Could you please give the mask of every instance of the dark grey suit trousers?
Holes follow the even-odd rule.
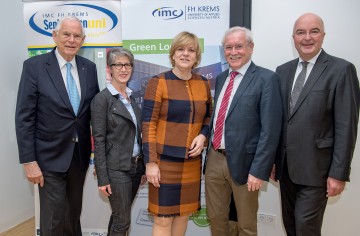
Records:
[[[80,220],[82,205],[83,191],[83,187],[86,175],[87,169],[81,168],[80,161],[78,144],[76,144],[74,150],[72,161],[68,171],[64,173],[57,172],[43,171],[44,181],[44,187],[39,187],[40,209],[40,236],[82,236]]]

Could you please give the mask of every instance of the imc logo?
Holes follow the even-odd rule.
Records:
[[[164,20],[168,20],[175,19],[180,17],[184,14],[183,10],[179,9],[176,9],[172,7],[160,7],[156,9],[152,12],[152,16],[161,18]]]

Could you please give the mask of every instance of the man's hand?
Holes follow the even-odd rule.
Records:
[[[36,161],[35,162],[27,163],[23,164],[24,169],[27,177],[28,181],[33,183],[34,184],[39,184],[41,188],[42,187],[44,186],[44,180],[41,169],[39,167]]]
[[[275,182],[277,182],[276,177],[276,170],[275,163],[272,168],[271,174],[270,175],[270,179],[271,179]]]
[[[259,190],[262,186],[263,181],[262,180],[255,177],[250,174],[248,176],[248,181],[247,183],[248,187],[248,191],[255,191]]]
[[[147,183],[147,179],[146,175],[142,175],[141,178],[140,186],[142,186],[146,184]]]
[[[335,196],[341,194],[345,187],[346,182],[335,179],[331,177],[328,177],[327,182],[327,195],[325,196],[330,197]]]

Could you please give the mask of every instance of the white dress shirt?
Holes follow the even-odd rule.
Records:
[[[316,61],[322,50],[320,50],[320,51],[317,55],[307,62],[309,62],[307,66],[307,71],[304,83],[304,86],[306,82],[308,78],[308,77],[312,70],[314,66]],[[296,80],[298,76],[302,70],[303,65],[301,63],[305,61],[303,60],[299,57],[299,62],[296,71],[295,76],[293,81],[292,90],[293,90],[295,83]]]
[[[67,69],[66,65],[67,61],[62,57],[58,51],[58,48],[56,48],[55,53],[62,75],[63,79],[66,89],[68,88],[67,85]],[[72,64],[71,71],[71,73],[76,83],[77,88],[79,95],[80,99],[81,97],[81,92],[79,78],[76,62],[75,57],[69,62]]]
[[[250,59],[249,62],[248,62],[238,70],[236,71],[240,73],[234,78],[234,83],[232,91],[230,96],[228,105],[225,116],[225,120],[226,120],[228,110],[231,104],[235,94],[243,78],[251,63]],[[211,133],[214,133],[216,125],[218,114],[222,100],[224,96],[225,91],[229,83],[230,79],[230,75],[232,71],[233,70],[229,69],[229,73],[222,88],[218,98],[214,113],[213,128],[212,126],[213,132]],[[222,135],[221,143],[219,149],[225,149],[225,140],[224,136],[225,126],[225,122],[224,123],[224,127]],[[210,139],[213,140],[213,137]]]

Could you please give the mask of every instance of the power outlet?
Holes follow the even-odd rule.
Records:
[[[276,216],[274,215],[269,214],[267,215],[266,216],[266,223],[268,224],[275,225],[276,223]]]
[[[260,223],[266,223],[266,215],[261,213],[260,213],[258,214],[257,215],[257,221]]]
[[[276,225],[276,215],[264,213],[258,213],[257,216],[257,221],[260,223],[272,225]]]

